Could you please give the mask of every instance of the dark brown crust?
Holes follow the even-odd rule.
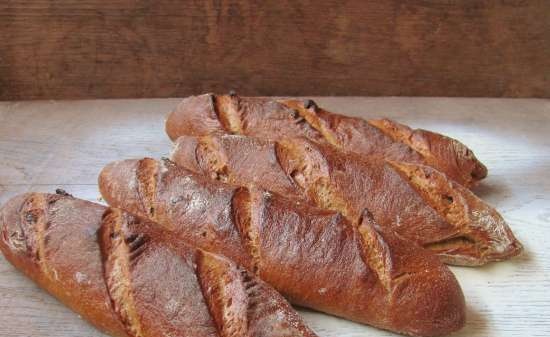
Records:
[[[212,337],[262,336],[277,337],[315,337],[287,302],[269,286],[225,258],[193,248],[155,224],[116,209],[111,209],[65,195],[31,193],[12,198],[0,211],[1,233],[0,248],[8,260],[32,279],[100,329],[114,336],[125,337],[181,336]]]
[[[501,261],[519,255],[523,250],[522,244],[518,241],[500,214],[494,209],[461,185],[449,180],[440,172],[428,166],[405,163],[387,162],[391,167],[410,183],[416,192],[457,230],[457,234],[446,239],[428,243],[429,248],[439,253],[443,260],[456,261],[463,265],[479,265],[493,261]]]
[[[404,143],[423,155],[427,165],[437,168],[440,171],[446,173],[457,182],[462,182],[464,186],[469,186],[477,181],[484,179],[487,175],[487,169],[482,163],[478,161],[473,152],[464,145],[456,140],[449,137],[426,130],[418,129],[414,130],[407,126],[388,119],[380,119],[378,120],[369,120],[370,124],[378,128],[387,135],[396,141]],[[455,171],[457,173],[448,174]],[[458,177],[459,173],[462,177]]]
[[[0,223],[2,236],[0,242],[0,249],[8,261],[40,286],[99,329],[113,336],[127,337],[125,330],[117,316],[111,308],[110,301],[103,279],[101,254],[96,241],[96,232],[100,226],[105,207],[65,196],[28,193],[13,198],[4,205],[0,212]],[[36,213],[50,225],[44,234],[48,242],[41,253],[36,254],[39,246],[32,237],[36,237],[38,226],[33,220]],[[36,200],[40,199],[46,202],[38,206]],[[74,208],[79,212],[72,212]],[[60,246],[64,249],[55,249]]]
[[[294,303],[386,329],[413,335],[430,336],[446,334],[459,329],[464,323],[464,299],[459,286],[451,272],[434,256],[425,250],[405,242],[396,236],[377,227],[369,216],[363,216],[356,226],[337,213],[313,207],[296,199],[289,199],[257,189],[240,188],[214,181],[176,166],[170,162],[159,163],[155,205],[162,213],[155,214],[165,227],[173,229],[176,235],[187,240],[198,231],[206,230],[206,235],[193,236],[194,244],[230,257],[251,270],[256,267],[259,276],[280,291]],[[103,198],[111,205],[147,216],[136,202],[140,197],[119,189],[131,186],[140,174],[135,169],[141,165],[139,160],[128,160],[108,165],[100,174],[99,185]],[[213,245],[208,237],[216,237],[217,244]],[[231,198],[220,198],[216,195],[231,195]],[[254,247],[257,252],[251,252],[249,247]],[[170,203],[173,198],[179,202]]]
[[[166,123],[166,132],[173,141],[182,136],[201,136],[209,134],[239,134],[274,140],[289,137],[303,137],[317,142],[330,144],[341,150],[362,155],[375,155],[392,160],[412,162],[431,166],[443,172],[452,179],[469,188],[487,175],[487,168],[478,161],[472,151],[458,141],[442,135],[424,130],[413,130],[406,126],[387,119],[379,120],[367,120],[349,117],[329,112],[320,108],[315,104],[304,104],[304,101],[292,100],[272,100],[261,98],[206,94],[186,98],[169,114]]]
[[[316,336],[303,322],[288,303],[270,287],[228,259],[193,247],[148,220],[121,211],[110,207],[104,214],[100,242],[106,262],[106,279],[112,278],[126,284],[132,297],[111,295],[116,308],[132,305],[136,317],[131,330],[142,332],[141,336],[163,336],[168,335],[198,337],[209,336],[232,337],[250,337],[259,335],[269,337],[312,337]],[[115,260],[125,261],[127,268],[126,273],[117,273]],[[117,243],[125,249],[116,249]],[[108,289],[116,289],[116,285]]]
[[[405,239],[436,251],[446,263],[461,265],[481,265],[491,261],[499,261],[519,254],[522,248],[498,212],[478,198],[473,193],[448,179],[442,174],[428,166],[387,161],[379,158],[361,157],[339,151],[328,145],[318,144],[303,138],[287,138],[276,142],[238,135],[212,135],[200,137],[183,136],[176,140],[172,156],[175,163],[197,173],[216,178],[217,167],[202,158],[216,156],[223,159],[224,181],[233,184],[245,186],[251,182],[260,187],[280,194],[299,198],[320,207],[335,210],[343,214],[352,222],[357,223],[365,209],[369,209],[380,224],[395,231]],[[202,143],[217,144],[216,147],[203,147]]]

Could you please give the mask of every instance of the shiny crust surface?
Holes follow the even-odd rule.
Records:
[[[465,305],[461,289],[451,272],[432,254],[380,228],[368,213],[363,215],[355,225],[338,213],[314,207],[300,200],[287,198],[255,188],[238,188],[195,174],[168,161],[159,162],[146,158],[141,160],[127,160],[110,164],[100,173],[99,184],[103,198],[111,205],[155,219],[179,237],[187,239],[192,235],[195,244],[232,258],[256,273],[282,293],[294,303],[386,329],[411,335],[430,336],[447,334],[463,326]],[[143,212],[142,197],[135,191],[129,194],[128,187],[138,184],[139,178],[156,182],[155,195],[147,197],[155,207],[154,213]],[[137,168],[144,166],[144,162],[155,167],[156,177],[143,177]],[[214,198],[217,194],[226,195],[232,194],[233,198]],[[217,244],[213,245],[208,237],[216,237]],[[229,210],[229,216],[222,210]]]
[[[394,231],[405,239],[435,251],[446,263],[472,266],[505,259],[517,255],[522,251],[522,247],[498,212],[466,189],[448,179],[442,174],[427,166],[394,161],[390,162],[378,157],[361,157],[339,151],[327,144],[319,144],[304,138],[284,138],[277,142],[239,135],[210,135],[201,137],[182,136],[176,140],[172,156],[175,163],[197,173],[233,184],[245,186],[252,184],[282,195],[296,197],[323,208],[339,211],[352,222],[357,222],[365,209],[371,211],[379,224]]]
[[[376,120],[367,120],[345,116],[327,111],[319,107],[312,100],[273,100],[262,98],[240,97],[236,95],[221,95],[206,94],[185,98],[168,116],[166,122],[166,132],[173,141],[182,136],[201,136],[209,134],[239,134],[274,140],[289,137],[303,137],[317,142],[330,144],[343,151],[355,153],[359,155],[375,155],[392,160],[410,162],[432,166],[466,187],[470,187],[487,175],[487,169],[466,146],[454,139],[426,130],[414,130],[409,127],[388,119]]]

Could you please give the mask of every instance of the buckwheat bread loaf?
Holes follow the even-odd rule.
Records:
[[[168,160],[160,161],[147,158],[140,160],[128,160],[111,163],[101,171],[99,185],[102,196],[111,205],[151,219],[173,232],[174,236],[193,243],[206,250],[222,254],[242,265],[273,286],[293,303],[385,329],[411,335],[424,336],[444,335],[457,330],[464,325],[465,306],[462,292],[453,274],[437,257],[426,250],[404,241],[398,236],[379,227],[368,212],[364,212],[357,223],[351,223],[338,212],[317,208],[297,199],[287,198],[260,189],[235,186],[216,181],[177,166]]]
[[[276,291],[243,268],[223,257],[200,250],[173,238],[155,224],[117,209],[107,209],[103,206],[63,195],[29,193],[12,198],[0,211],[1,230],[0,249],[10,262],[41,286],[97,327],[113,336],[128,337],[182,336],[189,337],[271,336],[276,337],[315,337],[314,333],[306,327],[300,317]]]
[[[420,129],[412,129],[389,119],[367,120],[345,116],[327,111],[319,107],[311,100],[297,100],[242,97],[235,95],[221,95],[206,94],[185,98],[168,116],[166,122],[166,133],[174,141],[181,136],[201,136],[213,133],[220,134],[238,134],[273,140],[289,137],[303,137],[324,144],[329,144],[343,151],[355,153],[359,155],[377,155],[388,159],[432,166],[463,186],[470,187],[487,175],[487,169],[466,146],[454,139],[432,132]]]
[[[439,254],[443,261],[451,264],[472,266],[505,259],[519,254],[523,248],[498,212],[469,191],[433,168],[425,165],[393,161],[374,156],[357,156],[351,153],[344,153],[327,144],[319,144],[304,138],[284,138],[278,141],[273,141],[238,135],[209,135],[200,137],[184,136],[176,139],[171,159],[178,165],[220,181],[243,186],[254,185],[280,194],[299,198],[318,206],[340,212],[353,223],[358,223],[365,208],[369,210],[380,225],[395,231],[407,241],[414,242]]]

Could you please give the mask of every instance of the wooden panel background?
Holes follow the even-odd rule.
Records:
[[[56,0],[4,1],[0,4],[0,100],[47,98],[148,97],[180,96],[208,91],[224,92],[233,89],[247,95],[388,95],[550,97],[550,0],[416,0],[412,1],[346,0],[199,1],[147,0]]]

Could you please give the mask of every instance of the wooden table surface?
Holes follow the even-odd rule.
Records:
[[[467,325],[457,336],[522,336],[550,336],[550,194],[550,100],[415,98],[317,98],[317,102],[327,108],[353,115],[391,117],[413,126],[434,130],[459,139],[472,148],[480,159],[489,167],[489,177],[474,191],[499,209],[525,247],[527,253],[511,261],[498,263],[481,268],[453,267],[465,293],[468,309]],[[97,201],[99,196],[96,184],[96,174],[108,162],[124,158],[148,156],[163,157],[170,151],[170,143],[163,131],[164,115],[177,103],[178,99],[0,102],[0,204],[16,194],[28,191],[54,191],[58,186],[81,198]],[[0,336],[66,337],[71,336],[93,337],[104,336],[20,274],[1,257],[0,262]],[[392,336],[393,334],[314,312],[301,310],[310,326],[322,337]]]

